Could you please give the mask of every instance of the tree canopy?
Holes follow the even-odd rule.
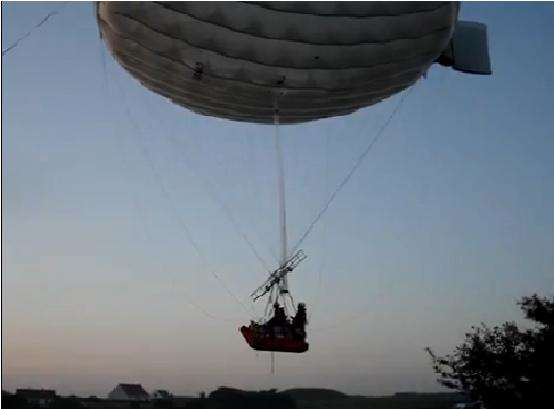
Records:
[[[531,329],[520,329],[515,322],[508,322],[492,328],[482,324],[465,334],[465,340],[450,354],[440,357],[429,348],[425,348],[432,358],[434,372],[438,375],[438,382],[449,388],[468,393],[475,400],[482,401],[487,409],[528,408],[543,408],[551,400],[554,387],[554,296],[550,299],[536,295],[524,297],[518,303],[527,319],[535,324]]]

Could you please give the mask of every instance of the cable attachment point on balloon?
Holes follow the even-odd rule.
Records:
[[[279,120],[278,122],[279,114],[279,100],[287,94],[287,90],[284,88],[278,88],[278,89],[272,92],[273,96],[274,119],[274,125],[279,125]],[[286,76],[282,76],[276,83],[277,86],[280,87],[284,86],[285,80],[286,80]]]
[[[194,73],[193,75],[194,79],[199,80],[203,79],[202,78],[204,66],[203,65],[201,62],[196,62],[194,69]]]
[[[267,280],[250,295],[253,299],[254,302],[265,295],[270,292],[273,287],[280,284],[287,274],[291,273],[302,261],[304,261],[307,257],[302,250],[298,250],[293,256],[288,259],[277,269],[271,273]],[[288,289],[285,287],[279,289],[279,294],[288,294]]]

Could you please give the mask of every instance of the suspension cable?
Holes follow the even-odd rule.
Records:
[[[217,316],[213,314],[207,310],[199,304],[181,287],[179,291],[183,297],[185,302],[206,317],[213,320],[229,322],[236,322],[237,318],[223,317]],[[105,62],[105,58],[102,58],[102,63],[104,75],[105,87],[109,98],[110,90],[108,79],[109,79],[108,71]],[[147,228],[143,221],[143,218],[141,217],[142,226],[144,230],[146,239],[149,241],[153,241],[153,239],[149,233]],[[125,165],[125,160],[121,162]],[[122,142],[125,143],[125,142],[122,138]],[[137,205],[136,201],[134,205]],[[128,170],[126,166],[124,167]]]
[[[66,5],[66,2],[57,9],[52,11],[51,11],[36,24],[24,34],[16,39],[11,45],[2,50],[1,55],[3,57],[13,50],[18,47],[21,42],[30,36],[33,32],[39,28],[44,24],[52,17],[59,14],[63,9]]]
[[[247,245],[256,259],[259,261],[264,270],[270,273],[271,269],[266,261],[260,254],[253,243],[240,225],[233,213],[229,207],[224,201],[220,200],[216,193],[215,194],[216,189],[213,183],[200,175],[193,169],[188,160],[185,160],[184,163],[187,168],[194,176],[202,181],[206,190],[214,202],[216,202],[226,215],[236,232],[243,240]],[[173,136],[168,137],[174,146],[184,145],[182,141],[178,140]],[[182,149],[183,156],[186,158],[185,149]]]
[[[160,173],[154,164],[145,145],[139,139],[140,149],[159,185],[162,193],[165,198],[169,203],[174,217],[184,233],[186,238],[189,242],[197,254],[205,269],[209,271],[212,275],[224,288],[234,301],[244,309],[248,316],[252,317],[251,313],[246,306],[231,290],[228,285],[224,284],[223,280],[210,266],[207,259],[194,238],[190,230],[177,209],[171,195],[168,190]],[[132,126],[136,129],[138,133],[143,134],[143,130],[134,120],[130,112],[127,100],[120,84],[115,81],[116,85],[124,103],[124,110]]]
[[[228,205],[216,194],[217,186],[212,182],[197,172],[191,164],[191,162],[186,153],[187,151],[187,144],[182,140],[177,138],[169,132],[167,132],[168,138],[172,145],[181,151],[182,154],[185,159],[183,162],[187,168],[193,175],[193,176],[201,181],[205,190],[213,201],[218,205],[225,214],[229,220],[236,233],[240,236],[250,249],[255,258],[258,260],[264,270],[268,273],[270,273],[272,269],[267,262],[261,255],[240,224]],[[162,123],[157,117],[157,121],[162,127]],[[150,111],[152,111],[151,107],[148,107]]]
[[[297,250],[303,242],[311,233],[313,229],[327,211],[338,194],[345,186],[361,165],[372,149],[384,133],[403,104],[407,97],[412,92],[413,88],[412,86],[401,96],[398,103],[394,109],[392,110],[387,119],[375,135],[370,141],[362,153],[359,155],[354,164],[332,193],[320,211],[309,225],[304,233],[293,248],[293,252]]]

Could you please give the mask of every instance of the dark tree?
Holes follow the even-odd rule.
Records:
[[[187,408],[202,409],[293,409],[297,408],[295,401],[289,396],[279,393],[275,389],[264,391],[247,391],[224,387],[220,388],[210,393],[208,397],[204,399],[200,399],[187,403]]]
[[[13,394],[9,394],[2,391],[2,397],[1,406],[6,409],[30,409],[31,407],[24,398],[18,396]]]
[[[57,398],[53,400],[51,404],[49,405],[49,409],[81,409],[84,407],[83,406],[77,397],[66,397],[68,398],[57,397]]]
[[[534,295],[530,297],[525,297],[518,303],[523,311],[526,318],[534,322],[534,328],[521,330],[514,322],[507,322],[500,326],[489,328],[483,324],[466,333],[464,342],[455,348],[454,352],[445,356],[438,356],[430,348],[426,348],[432,359],[434,371],[438,374],[438,382],[449,388],[468,393],[472,399],[482,401],[487,409],[531,408],[536,409],[554,407],[554,382],[554,298],[548,299]]]
[[[173,408],[173,401],[171,398],[168,398],[164,399],[158,399],[154,400],[153,405],[154,408],[159,409],[169,409]]]

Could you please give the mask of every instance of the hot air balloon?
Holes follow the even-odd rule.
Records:
[[[299,2],[97,2],[97,17],[101,36],[117,61],[145,87],[198,114],[238,121],[265,124],[295,124],[348,114],[377,103],[411,86],[435,63],[468,73],[491,74],[485,25],[479,23],[458,21],[459,4],[455,2]],[[305,306],[301,305],[296,316],[291,320],[280,310],[279,299],[288,295],[286,277],[304,259],[303,253],[287,254],[285,249],[279,266],[253,294],[254,298],[269,295],[268,307],[275,309],[271,320],[242,327],[241,331],[249,345],[258,350],[302,352],[307,351]]]
[[[99,2],[97,12],[101,35],[118,62],[147,88],[197,113],[240,121],[274,124],[274,112],[279,109],[279,124],[292,124],[352,113],[358,109],[375,104],[413,84],[436,61],[468,71],[490,73],[484,26],[477,23],[457,22],[459,4],[453,2],[157,2]]]

